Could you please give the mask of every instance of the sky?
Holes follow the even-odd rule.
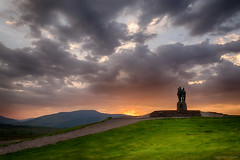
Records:
[[[21,119],[36,117],[48,114],[78,110],[95,110],[106,113],[122,113],[134,115],[142,115],[157,110],[175,110],[178,99],[176,93],[179,86],[184,87],[187,93],[186,102],[190,110],[212,111],[222,113],[240,115],[240,1],[234,0],[117,0],[13,0],[0,0],[0,115],[7,117]]]

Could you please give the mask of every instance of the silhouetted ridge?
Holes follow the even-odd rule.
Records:
[[[0,124],[14,124],[18,122],[19,121],[14,119],[3,117],[5,116],[0,116]]]
[[[42,116],[26,122],[20,124],[28,125],[39,126],[43,126],[61,128],[65,128],[72,127],[85,124],[92,123],[106,119],[108,117],[115,117],[124,116],[121,114],[111,114],[101,113],[97,111],[93,110],[78,110],[80,111],[66,112],[62,112],[49,115]]]

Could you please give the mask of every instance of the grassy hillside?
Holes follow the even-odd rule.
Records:
[[[166,159],[228,159],[240,159],[240,117],[224,117],[222,118],[202,118],[180,119],[168,119],[143,121],[130,125],[100,133],[77,138],[56,144],[43,147],[26,150],[1,156],[0,159],[14,159],[23,160],[54,159],[62,160],[71,159],[95,159],[109,159],[114,160],[121,159],[128,160],[126,159],[144,160],[149,159],[153,160]]]

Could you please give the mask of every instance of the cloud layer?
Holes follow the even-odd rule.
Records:
[[[28,35],[34,39],[31,46],[23,48],[12,49],[0,43],[0,99],[0,113],[7,115],[11,115],[16,112],[22,111],[26,112],[30,108],[40,109],[48,107],[53,108],[69,107],[81,109],[94,106],[93,109],[105,110],[111,112],[121,112],[121,106],[145,106],[150,107],[146,110],[174,108],[176,101],[176,88],[181,85],[186,87],[189,97],[189,102],[193,107],[216,104],[227,104],[236,105],[240,103],[238,96],[240,92],[240,66],[223,56],[230,53],[232,58],[237,57],[240,51],[240,40],[219,44],[210,43],[209,40],[190,45],[177,42],[165,45],[159,45],[155,50],[151,50],[146,43],[157,36],[155,33],[148,33],[147,28],[153,20],[157,18],[157,24],[164,16],[168,16],[168,23],[175,27],[184,26],[191,36],[208,35],[224,35],[239,29],[240,20],[238,17],[240,8],[239,2],[235,1],[217,0],[210,1],[200,0],[180,0],[174,3],[168,0],[138,1],[131,0],[125,1],[95,0],[71,0],[67,1],[63,0],[56,1],[42,0],[26,0],[17,3],[16,27],[26,26],[30,28]],[[129,15],[135,14],[136,26],[131,33],[128,24],[124,23]],[[191,81],[201,81],[202,84],[189,85]],[[240,114],[239,109],[236,114]]]

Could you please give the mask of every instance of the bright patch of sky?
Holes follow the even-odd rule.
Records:
[[[198,84],[202,84],[206,82],[206,80],[201,80],[197,81],[188,81],[188,84],[191,85]]]
[[[13,20],[14,16],[16,16],[13,12],[9,13],[10,12],[9,10],[10,8],[11,10],[13,1],[11,0],[1,1],[0,10],[0,35],[1,39],[0,43],[2,43],[8,47],[13,49],[17,48],[21,48],[31,46],[31,42],[32,40],[26,35],[29,33],[29,29],[27,27],[23,26],[15,26],[15,25],[17,22]]]
[[[109,60],[108,56],[104,56],[100,58],[99,61],[101,63],[105,62]]]
[[[128,24],[133,22],[138,23],[138,18],[142,12],[140,11],[142,10],[138,10],[133,14],[129,14],[128,11],[124,11],[117,17],[116,21],[120,23]]]
[[[2,43],[8,47],[13,49],[17,48],[21,48],[30,46],[31,44],[31,39],[26,36],[29,31],[27,28],[28,27],[17,27],[12,25],[14,24],[11,24],[5,23],[9,21],[0,20],[0,31],[1,43]]]
[[[33,82],[33,81],[26,80],[24,81],[17,81],[13,82],[14,85],[19,86],[23,86],[25,88],[31,88],[32,87],[33,88],[40,87],[42,86],[38,85],[37,81]]]
[[[128,30],[130,33],[134,33],[138,32],[139,28],[140,28],[138,24],[136,22],[132,22],[127,25],[128,26]]]
[[[136,47],[136,43],[134,42],[129,42],[131,41],[125,42],[120,41],[121,45],[122,46],[117,47],[115,50],[116,53],[121,53],[122,50],[132,50]]]
[[[80,77],[78,76],[71,76],[69,77],[65,77],[64,80],[65,86],[69,88],[86,88],[87,87],[87,83],[84,83],[80,81]]]
[[[223,44],[228,43],[232,41],[236,41],[240,39],[240,31],[238,32],[235,31],[234,33],[231,33],[224,36],[219,36],[213,41],[218,44]]]
[[[66,51],[73,55],[78,59],[81,60],[85,60],[85,56],[89,55],[88,54],[88,52],[83,50],[82,47],[83,44],[81,43],[71,42],[67,45],[70,47],[66,50],[64,51]]]
[[[234,54],[228,53],[230,54],[226,54],[222,56],[221,55],[221,59],[222,59],[232,62],[234,65],[239,66],[240,66],[240,54],[236,54],[238,55]]]

